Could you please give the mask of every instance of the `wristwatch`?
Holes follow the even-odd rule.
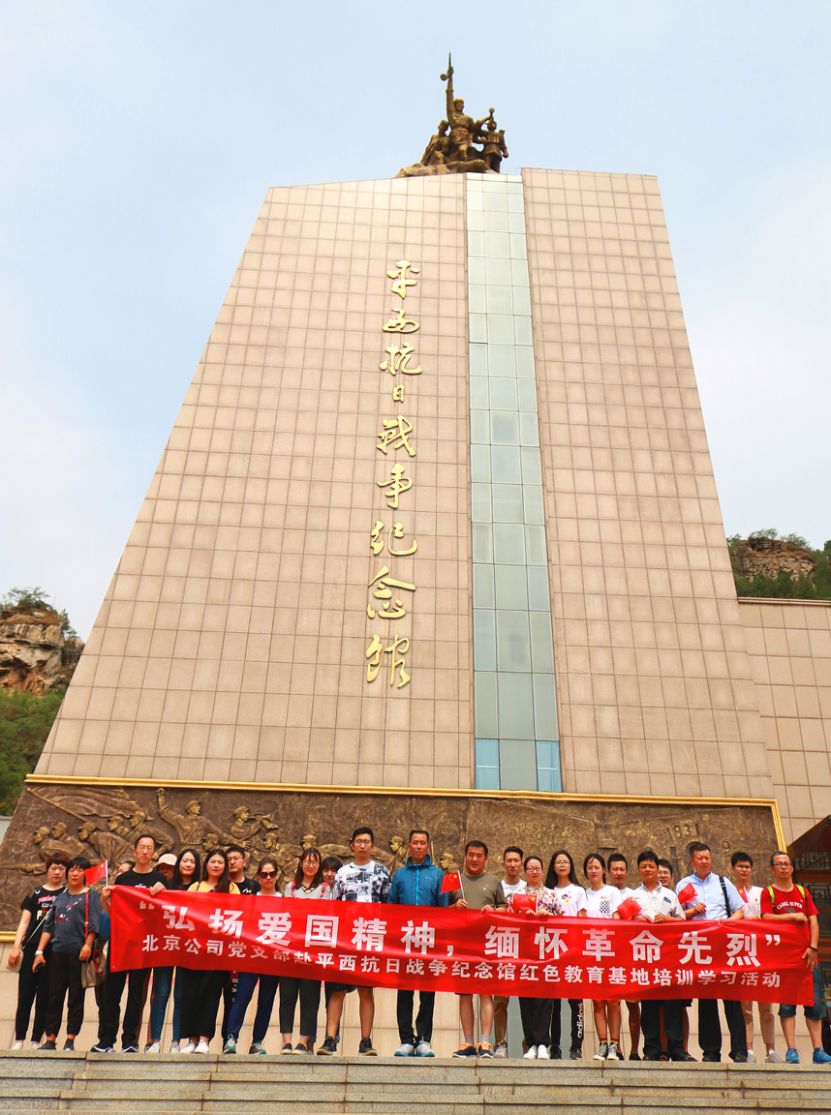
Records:
[[[43,956],[44,954],[43,950],[39,950],[41,949],[37,950],[36,949],[35,955],[38,956],[38,955]]]

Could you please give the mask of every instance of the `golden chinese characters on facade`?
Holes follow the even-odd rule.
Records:
[[[441,75],[441,80],[446,82],[446,118],[439,122],[436,133],[431,137],[419,162],[402,168],[395,177],[409,177],[453,173],[499,173],[502,160],[509,157],[504,130],[498,128],[492,106],[487,117],[475,120],[464,112],[464,100],[455,96],[453,84],[453,67],[449,56],[447,72]]]
[[[369,533],[369,548],[374,558],[380,558],[386,548],[389,561],[379,562],[368,584],[370,596],[365,613],[371,622],[388,621],[385,633],[371,628],[365,654],[367,683],[374,683],[382,673],[389,687],[400,689],[410,684],[411,676],[407,666],[407,656],[410,650],[410,636],[401,631],[401,620],[406,624],[416,583],[397,576],[395,559],[410,557],[417,552],[418,544],[415,538],[408,542],[406,523],[398,519],[402,496],[413,490],[414,480],[405,461],[416,457],[415,424],[401,413],[382,418],[375,449],[388,463],[376,485],[382,492],[387,509],[394,512],[390,526],[385,519],[376,519]],[[410,315],[405,304],[408,293],[418,286],[419,266],[406,259],[399,259],[386,271],[391,283],[390,290],[401,302],[391,310],[393,316],[381,326],[382,332],[389,334],[416,334],[420,328],[420,322]],[[405,378],[423,375],[423,370],[416,358],[415,345],[398,340],[384,347],[385,356],[378,365],[380,371],[388,374],[393,381],[390,397],[395,407],[406,403],[406,392],[411,389]],[[405,462],[391,459],[398,453],[404,454]]]

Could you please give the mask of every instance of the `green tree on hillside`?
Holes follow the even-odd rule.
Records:
[[[0,690],[0,814],[12,813],[22,789],[25,778],[35,767],[63,697],[63,689],[51,691],[40,697],[26,692],[7,692]]]

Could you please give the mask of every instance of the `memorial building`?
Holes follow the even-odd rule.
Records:
[[[710,841],[720,870],[739,846],[766,862],[770,849],[799,837],[831,813],[831,608],[823,603],[737,600],[658,182],[653,176],[527,168],[506,173],[507,145],[493,113],[473,120],[456,97],[448,69],[445,116],[419,162],[388,179],[269,188],[34,776],[30,777],[0,854],[0,893],[7,930],[46,853],[58,847],[119,862],[140,830],[154,832],[164,847],[230,841],[276,856],[288,876],[304,843],[342,851],[355,824],[373,824],[380,861],[399,867],[411,826],[429,827],[437,861],[458,865],[465,838],[485,838],[494,868],[506,843],[541,852],[655,848],[683,867],[689,839]]]

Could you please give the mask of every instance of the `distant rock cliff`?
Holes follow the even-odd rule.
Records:
[[[0,609],[0,689],[29,692],[39,696],[59,685],[65,685],[71,676],[83,646],[77,639],[66,639],[63,632],[61,615],[46,605],[23,609],[8,605]]]

